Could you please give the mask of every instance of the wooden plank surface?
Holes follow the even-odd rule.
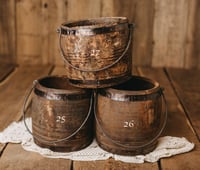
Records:
[[[141,68],[139,68],[140,75],[146,76],[155,80],[159,82],[161,86],[165,88],[164,92],[167,100],[168,106],[168,118],[167,122],[166,127],[162,135],[175,136],[180,137],[184,137],[190,141],[191,142],[195,143],[195,149],[191,152],[174,156],[175,157],[161,159],[161,165],[160,163],[162,169],[168,169],[179,170],[183,168],[184,166],[184,169],[198,169],[199,167],[200,161],[199,157],[200,153],[200,144],[198,140],[192,130],[188,120],[180,103],[174,91],[163,70],[163,69]]]
[[[1,90],[0,97],[0,101],[4,101],[0,103],[0,110],[1,108],[0,117],[0,123],[1,121],[0,127],[0,131],[1,131],[11,123],[11,122],[19,120],[21,116],[21,112],[20,112],[22,107],[25,94],[27,90],[31,87],[33,80],[34,80],[40,77],[40,76],[47,75],[50,70],[50,66],[45,67],[24,67],[16,68],[14,72],[3,82],[0,85],[0,92]]]
[[[0,116],[0,123],[1,121],[0,127],[0,131],[7,127],[10,123],[14,121],[18,121],[21,117],[22,114],[21,111],[26,90],[30,87],[34,79],[36,79],[41,76],[49,73],[50,67],[36,67],[32,68],[28,67],[19,67],[21,68],[16,68],[14,72],[2,82],[0,84],[0,101],[4,101],[0,103],[0,111],[1,109]],[[0,154],[6,145],[2,144],[1,144],[0,147]]]
[[[67,160],[61,159],[52,159],[46,158],[38,154],[39,153],[30,152],[23,150],[21,146],[18,144],[9,144],[6,148],[2,155],[0,159],[0,169],[3,170],[34,170],[32,169],[39,170],[70,170],[71,164],[71,162]]]
[[[129,163],[125,163],[120,161],[116,161],[113,159],[107,159],[109,160],[101,161],[73,161],[73,169],[76,170],[94,170],[92,169],[99,170],[109,169],[114,170],[125,170],[132,169],[141,170],[145,169],[152,170],[157,170],[159,169],[159,165],[156,163],[147,163],[141,164]],[[139,73],[136,67],[133,67],[132,72],[133,75],[138,75]]]
[[[155,13],[154,4],[155,6],[154,0],[139,0],[141,1],[136,0],[135,14],[134,21],[136,25],[136,27],[134,31],[133,42],[133,65],[147,66],[152,64],[152,60],[153,42],[153,31],[154,11]]]
[[[83,161],[74,161],[73,166],[73,170],[107,170],[133,170],[131,169],[138,170],[142,170],[146,169],[151,170],[158,170],[158,164],[156,163],[147,163],[139,164],[129,163],[125,163],[120,161],[116,161],[112,159],[107,159],[109,160],[101,161],[93,161],[89,162]]]
[[[5,112],[1,112],[6,114],[9,121],[1,120],[7,117],[3,115],[0,115],[1,122],[3,121],[7,123],[1,124],[1,130],[5,126],[12,121],[17,120],[21,117],[20,111],[22,106],[22,102],[24,98],[24,93],[31,87],[29,87],[35,79],[48,75],[51,70],[51,67],[32,67],[34,68],[26,67],[27,68],[22,67],[17,70],[4,84],[0,86],[0,90],[1,90],[8,86],[5,91],[10,91],[10,94],[15,94],[11,97],[6,97],[7,99],[4,103],[5,106],[12,102],[15,107],[6,108],[1,105],[0,104],[0,108]],[[71,170],[71,160],[61,159],[53,159],[45,158],[38,154],[33,152],[28,152],[22,149],[22,147],[18,144],[8,144],[4,150],[0,160],[0,169],[13,170],[13,169],[20,170],[36,169],[41,170],[46,169],[51,170],[60,169]],[[55,69],[53,74],[62,74],[63,69]],[[0,94],[0,99],[6,96],[8,92],[4,92],[6,93]],[[13,116],[13,114],[18,114],[18,116]]]
[[[152,62],[153,66],[163,66],[163,64],[166,66],[183,67],[184,65],[185,40],[187,29],[187,25],[189,1],[185,0],[180,0],[182,1],[176,0],[164,0],[166,1],[155,0],[155,15],[154,22],[153,37],[154,41],[153,54],[153,58]]]
[[[199,112],[200,106],[200,70],[192,69],[192,70],[169,68],[168,70],[167,68],[168,75],[169,75],[176,92],[186,113],[189,118],[192,125],[198,137],[198,138],[200,142],[200,116]]]
[[[48,55],[44,55],[43,56],[44,52],[48,53],[46,45],[47,41],[45,40],[48,39],[48,35],[45,31],[46,25],[46,21],[43,20],[47,19],[45,11],[42,11],[43,7],[41,4],[41,0],[29,1],[23,0],[19,0],[21,1],[16,1],[16,15],[17,21],[16,25],[17,51],[16,55],[17,59],[17,63],[25,65],[25,64],[34,65],[48,64],[44,62],[48,60]]]
[[[0,82],[6,78],[14,69],[14,66],[10,64],[8,64],[0,63]]]
[[[103,0],[102,3],[102,7],[101,16],[124,16],[128,18],[130,23],[132,23],[136,24],[136,25],[133,32],[133,64],[136,65],[151,65],[152,48],[153,46],[152,42],[153,42],[153,29],[154,7],[154,0],[147,0],[149,1],[143,0],[138,1],[136,0],[128,0],[124,1],[118,0]]]
[[[103,161],[74,161],[63,159],[53,159],[45,158],[40,155],[36,153],[24,151],[19,144],[8,144],[2,153],[0,160],[0,169],[5,169],[9,170],[16,169],[16,170],[20,169],[45,169],[52,170],[56,169],[83,170],[90,170],[97,169],[97,170],[106,169],[164,169],[162,170],[169,169],[178,170],[183,168],[186,169],[198,169],[200,162],[199,158],[200,152],[200,145],[198,140],[193,131],[185,113],[179,101],[179,99],[171,85],[175,82],[170,82],[162,68],[153,68],[139,67],[133,70],[134,75],[138,74],[144,76],[157,80],[165,90],[165,94],[167,99],[169,112],[167,123],[166,127],[162,135],[166,135],[182,137],[186,137],[189,141],[194,142],[196,146],[194,150],[188,153],[178,155],[168,158],[161,159],[158,163],[150,163],[138,164],[124,163],[120,161],[115,161],[114,159],[110,159]],[[8,91],[4,93],[0,93],[0,99],[2,100],[4,95],[4,104],[12,102],[13,106],[11,109],[2,107],[4,105],[0,105],[1,110],[4,109],[4,112],[9,113],[13,109],[18,113],[21,108],[21,100],[28,89],[33,80],[38,78],[42,76],[42,74],[48,74],[48,70],[51,68],[42,68],[40,67],[36,68],[19,68],[14,71],[7,79],[0,84],[0,90]],[[65,71],[64,67],[55,67],[51,74],[54,75],[65,75]],[[178,71],[172,71],[170,69],[169,73],[175,73],[170,76],[179,75]],[[13,120],[17,120],[20,116],[20,113],[18,116],[14,116]],[[190,86],[194,89],[199,89],[195,86]],[[17,97],[20,92],[24,94],[18,97]],[[11,97],[7,94],[15,94]],[[183,75],[188,73],[184,72],[181,72]],[[12,120],[11,119],[8,113],[8,119]],[[2,119],[2,115],[0,115],[0,119]],[[182,78],[179,76],[180,80]],[[6,99],[8,95],[8,99]]]
[[[12,0],[5,1],[1,0],[2,7],[0,21],[2,23],[0,27],[0,35],[3,37],[0,41],[0,60],[9,60],[9,56],[5,58],[1,57],[2,54],[6,55],[12,53],[17,53],[17,64],[56,64],[63,65],[63,62],[60,58],[58,43],[58,37],[55,30],[65,21],[73,20],[86,19],[103,16],[126,16],[132,22],[136,23],[136,27],[134,31],[133,46],[133,64],[143,66],[169,66],[187,68],[200,68],[200,51],[199,47],[200,33],[200,22],[198,22],[200,17],[200,1],[196,0],[187,1],[189,0],[168,0],[164,1],[154,0],[128,0],[124,1],[120,0],[72,0],[65,0],[61,1],[51,0],[37,0],[33,1],[19,0],[18,1]]]
[[[15,60],[16,45],[15,40],[16,42],[16,33],[15,26],[16,22],[15,17],[15,0],[9,0],[3,1],[5,0],[0,0],[0,38],[0,63],[14,64],[16,59]]]
[[[48,55],[49,61],[47,62],[57,65],[63,65],[64,62],[60,55],[59,46],[59,36],[57,32],[56,31],[61,25],[62,23],[67,22],[68,10],[68,4],[67,0],[63,1],[53,0],[43,0],[43,8],[45,8],[43,11],[45,12],[48,17],[47,21],[46,19],[46,24],[48,27],[48,49],[46,52],[45,56]],[[46,8],[45,7],[46,5]]]

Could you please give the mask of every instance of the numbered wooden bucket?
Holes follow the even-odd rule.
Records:
[[[98,94],[95,111],[96,127],[96,138],[99,145],[104,149],[108,151],[116,154],[125,155],[132,155],[145,154],[151,151],[156,147],[157,139],[163,130],[165,126],[167,115],[166,104],[164,109],[163,101],[167,102],[166,101],[163,95],[162,89],[160,88],[159,83],[149,79],[143,77],[133,76],[130,80],[120,85],[115,86],[111,88],[101,89]]]
[[[93,135],[92,128],[93,122],[91,114],[92,100],[91,95],[91,91],[83,89],[76,88],[69,85],[68,81],[65,77],[51,76],[49,77],[42,78],[34,82],[32,90],[34,90],[32,101],[32,132],[30,131],[25,122],[25,124],[30,133],[33,135],[35,143],[42,147],[50,148],[51,150],[60,152],[73,151],[79,150],[89,145],[93,139]],[[24,118],[25,116],[25,105],[24,103]],[[28,97],[26,97],[25,103],[26,103]]]
[[[75,22],[63,23],[59,31],[59,40],[61,55],[63,59],[66,64],[66,73],[70,83],[74,86],[85,88],[98,88],[107,87],[121,83],[130,79],[131,74],[132,54],[132,44],[131,46],[132,38],[132,32],[133,24],[129,24],[127,18],[123,17],[106,17],[104,18],[99,18],[87,20],[83,20]]]

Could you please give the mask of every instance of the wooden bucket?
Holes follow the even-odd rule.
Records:
[[[148,79],[143,77],[133,76],[130,80],[122,84],[109,88],[99,90],[97,99],[95,111],[96,127],[96,139],[99,145],[104,149],[108,151],[116,154],[125,155],[132,155],[145,154],[150,152],[155,148],[157,143],[157,139],[163,130],[165,126],[167,118],[166,101],[158,82]],[[166,103],[163,106],[163,100]]]
[[[93,139],[93,131],[92,133],[93,122],[91,114],[92,101],[91,94],[91,90],[80,89],[70,86],[66,77],[50,76],[35,81],[33,87],[28,96],[30,96],[31,92],[34,90],[32,101],[32,133],[28,128],[25,121],[24,121],[27,128],[29,132],[33,135],[35,143],[40,146],[48,148],[54,151],[63,152],[67,152],[79,150],[89,145]],[[25,104],[24,105],[24,118],[25,116]],[[25,103],[26,103],[28,99],[26,96]]]
[[[63,23],[59,31],[60,33],[59,40],[61,55],[65,63],[66,67],[66,73],[70,83],[74,86],[85,88],[98,88],[107,87],[121,83],[130,79],[131,74],[132,54],[132,44],[131,46],[132,38],[132,31],[133,25],[128,23],[127,18],[123,17],[107,17],[103,18],[99,18],[88,20],[84,20],[75,22]]]

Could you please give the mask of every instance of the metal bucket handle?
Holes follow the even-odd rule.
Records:
[[[112,63],[102,68],[91,70],[86,69],[82,69],[71,64],[70,62],[65,55],[63,50],[61,46],[61,29],[60,27],[57,31],[59,34],[59,44],[61,56],[64,61],[70,66],[74,69],[85,72],[98,72],[109,68],[113,66],[121,60],[124,56],[128,50],[131,43],[132,34],[133,24],[129,24],[129,32],[127,45],[125,49],[121,55],[121,56]]]
[[[139,148],[144,147],[154,142],[161,134],[166,124],[167,120],[167,112],[168,114],[167,106],[167,102],[165,96],[163,92],[164,89],[162,87],[158,93],[161,93],[162,97],[164,101],[165,110],[163,114],[164,114],[163,123],[163,124],[157,135],[151,140],[144,144],[137,146],[130,146],[129,144],[129,146],[116,141],[117,140],[112,139],[105,131],[101,125],[97,117],[96,113],[97,97],[96,90],[94,93],[95,97],[94,95],[94,116],[97,123],[104,136],[112,142],[117,145],[123,147],[131,149]]]
[[[51,144],[54,143],[56,143],[64,141],[69,139],[78,133],[85,124],[87,121],[91,113],[93,101],[93,97],[91,94],[90,103],[90,104],[87,115],[83,122],[81,124],[79,128],[75,130],[72,134],[64,138],[53,141],[48,141],[37,137],[33,135],[33,134],[29,128],[27,124],[25,119],[26,117],[26,108],[27,102],[33,90],[38,82],[39,81],[35,80],[34,79],[33,84],[30,90],[25,97],[25,98],[22,111],[23,113],[23,118],[24,124],[27,130],[33,137],[39,141]]]

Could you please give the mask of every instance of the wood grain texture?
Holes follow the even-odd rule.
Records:
[[[8,126],[11,122],[19,120],[21,116],[22,115],[21,110],[23,103],[24,97],[28,89],[31,87],[33,80],[37,79],[40,77],[48,74],[50,70],[50,67],[46,66],[48,67],[24,67],[16,68],[14,72],[4,81],[0,84],[0,92],[1,90],[0,96],[0,100],[4,102],[0,102],[0,111],[1,109],[0,116],[0,123],[1,121],[0,127],[0,131],[1,131]]]
[[[56,31],[61,25],[63,23],[67,21],[68,11],[68,1],[66,0],[61,1],[53,0],[44,0],[43,4],[44,8],[46,4],[46,9],[45,7],[46,13],[48,10],[48,33],[49,31],[48,37],[49,41],[48,42],[48,47],[49,47],[47,52],[49,56],[49,63],[51,63],[57,65],[63,65],[64,62],[63,61],[60,55],[59,46],[59,36],[57,32]]]
[[[16,59],[15,58],[16,45],[15,43],[16,39],[15,32],[16,32],[15,27],[16,22],[15,17],[15,0],[11,0],[3,1],[5,0],[0,0],[0,38],[0,63],[14,64]]]
[[[76,0],[70,1],[72,0],[68,0],[68,11],[67,20],[72,20],[70,21],[78,20],[82,19],[95,18],[100,16],[100,9],[101,11],[100,4],[100,0],[81,0],[83,1]]]
[[[6,93],[0,94],[0,99],[5,98],[7,93],[14,94],[10,97],[6,97],[8,100],[4,100],[6,104],[4,102],[5,108],[3,105],[0,105],[1,110],[3,110],[4,115],[0,115],[1,122],[4,122],[4,124],[1,124],[0,131],[10,123],[15,120],[16,121],[21,118],[21,112],[20,112],[22,105],[22,100],[23,102],[25,92],[28,91],[33,80],[40,78],[42,76],[47,76],[51,69],[51,67],[28,67],[24,68],[21,67],[14,72],[5,83],[0,86],[0,90],[4,89]],[[14,169],[18,170],[39,169],[44,170],[42,169],[54,170],[58,168],[61,169],[71,170],[71,161],[64,159],[52,159],[46,158],[36,153],[23,150],[19,144],[8,144],[4,150],[0,160],[0,169],[5,169],[10,170]],[[1,153],[5,145],[1,145]],[[9,105],[12,104],[12,107],[9,108],[5,106]],[[54,71],[59,74],[63,71]],[[8,119],[6,120],[2,118]]]
[[[154,8],[154,4],[155,6],[154,0],[139,0],[141,1],[136,1],[135,14],[134,23],[135,21],[136,26],[133,39],[133,65],[147,66],[152,64],[152,60],[153,40],[153,32]]]
[[[200,141],[200,116],[199,112],[200,104],[200,71],[195,69],[190,70],[182,69],[178,69],[169,68],[167,71],[169,75],[174,87],[177,94],[185,111],[188,116],[193,127]]]
[[[1,155],[0,164],[0,169],[3,170],[14,170],[12,169],[19,170],[31,170],[35,169],[40,170],[55,170],[59,169],[60,170],[70,170],[71,165],[71,161],[63,159],[52,159],[46,158],[38,154],[39,153],[30,152],[23,150],[21,146],[18,144],[9,144],[4,151],[2,157]]]
[[[107,170],[130,170],[128,169],[141,170],[147,169],[150,170],[158,170],[158,164],[156,163],[146,163],[142,164],[126,163],[120,161],[116,161],[113,159],[107,159],[109,160],[101,161],[93,161],[89,162],[79,161],[74,161],[73,166],[73,170]]]
[[[133,65],[144,66],[167,66],[183,68],[200,68],[200,21],[200,0],[168,0],[164,1],[154,0],[128,0],[124,1],[118,0],[84,0],[80,1],[76,0],[62,0],[58,1],[54,0],[37,0],[33,1],[19,0],[9,0],[5,1],[1,0],[0,15],[0,34],[2,38],[0,40],[0,62],[12,63],[22,65],[45,65],[50,64],[63,65],[59,50],[58,41],[58,37],[56,30],[62,23],[67,21],[109,16],[126,16],[130,21],[136,24],[134,31],[133,46]]]
[[[194,39],[194,48],[192,60],[193,60],[192,63],[195,63],[195,67],[193,68],[197,68],[200,69],[200,47],[199,49],[200,45],[200,22],[196,22],[196,21],[200,21],[200,1],[197,0],[196,3],[196,8],[195,12],[196,12],[194,20],[195,24]],[[190,60],[189,56],[188,55],[188,60]]]
[[[170,169],[177,170],[182,169],[183,166],[186,169],[198,169],[200,161],[198,157],[199,157],[200,151],[200,144],[193,131],[189,122],[179,101],[179,100],[174,92],[170,82],[167,78],[164,72],[160,67],[160,69],[144,68],[139,67],[140,76],[141,75],[146,76],[159,82],[162,87],[164,87],[165,91],[164,91],[167,101],[168,105],[168,118],[167,122],[166,127],[162,135],[169,136],[184,137],[190,141],[191,142],[195,143],[195,149],[192,151],[188,153],[177,155],[170,158],[161,159],[161,169]]]
[[[126,163],[120,161],[116,161],[113,159],[107,159],[109,160],[101,161],[73,161],[73,169],[76,170],[94,170],[92,169],[99,170],[110,170],[108,169],[117,170],[135,169],[138,170],[143,169],[154,170],[158,170],[158,164],[156,163],[146,163],[142,164]],[[133,75],[138,75],[139,73],[136,67],[133,67],[132,72],[135,74]],[[54,68],[61,73],[63,72],[63,68],[59,67]]]
[[[155,8],[153,36],[154,41],[152,65],[155,66],[163,66],[163,65],[167,66],[182,67],[184,66],[185,44],[185,40],[187,29],[187,22],[189,1],[185,0],[169,0],[163,1],[155,0]]]
[[[153,28],[154,6],[154,1],[152,0],[147,1],[145,0],[139,0],[141,1],[133,0],[128,0],[124,1],[118,0],[103,0],[102,3],[102,12],[101,16],[124,16],[128,18],[130,23],[135,23],[136,25],[134,30],[133,43],[133,64],[136,65],[151,65],[152,47],[152,42],[153,42],[152,38]]]
[[[195,45],[196,47],[195,37],[197,36],[198,32],[199,31],[195,29],[198,27],[198,22],[196,23],[195,21],[197,13],[197,7],[199,2],[200,4],[200,1],[196,0],[191,0],[188,5],[189,5],[190,8],[188,8],[188,13],[187,28],[186,32],[185,49],[184,66],[184,68],[189,68],[198,67],[198,61],[195,59],[197,54],[195,51],[196,49]]]
[[[14,69],[15,67],[11,64],[0,63],[0,82],[6,78]]]
[[[41,56],[42,50],[42,41],[41,37],[42,21],[43,15],[42,17],[41,9],[41,5],[40,0],[30,1],[23,0],[20,0],[16,1],[16,15],[17,21],[16,25],[17,37],[17,49],[16,53],[17,57],[17,63],[20,64],[30,64],[34,65],[39,64],[43,64],[43,57],[47,57],[45,56]]]

